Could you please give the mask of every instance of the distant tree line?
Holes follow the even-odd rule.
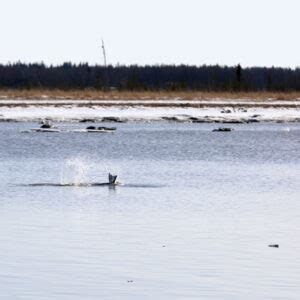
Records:
[[[77,64],[67,63],[57,66],[47,66],[42,63],[27,64],[19,63],[0,65],[0,88],[23,89],[61,89],[65,90],[76,89],[92,89],[107,90],[111,89],[136,91],[143,90],[155,90],[182,91],[186,90],[199,91],[300,91],[300,68],[293,69],[285,68],[270,68],[262,67],[242,68],[240,65],[232,67],[215,65],[216,66],[208,66],[204,65],[199,67],[195,66],[181,65],[177,66],[173,65],[158,65],[140,66],[136,65],[126,66],[93,66],[86,64]]]

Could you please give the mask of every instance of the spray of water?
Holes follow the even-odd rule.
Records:
[[[110,163],[111,162],[103,161],[99,162],[85,158],[81,157],[73,157],[68,159],[62,164],[60,174],[60,184],[65,185],[70,184],[75,185],[79,185],[98,182],[96,183],[106,182],[108,181],[107,177],[108,173],[117,174],[121,177],[120,167]]]
[[[60,184],[70,184],[79,185],[87,182],[87,176],[90,166],[90,165],[85,159],[79,158],[71,158],[66,161],[64,165],[62,165],[61,172],[60,180]]]

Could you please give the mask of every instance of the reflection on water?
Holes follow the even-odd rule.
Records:
[[[214,124],[120,124],[115,135],[79,135],[75,133],[53,135],[49,134],[25,135],[18,131],[34,125],[21,123],[1,123],[0,128],[0,153],[1,157],[0,180],[0,299],[204,299],[298,299],[300,292],[300,236],[298,230],[300,223],[299,197],[300,159],[299,140],[300,124],[289,124],[289,131],[285,124],[249,124],[234,125],[235,132],[215,135],[212,131]],[[116,173],[123,184],[114,188],[97,186],[91,183],[104,182],[109,172]],[[269,248],[269,244],[279,244],[279,248]],[[77,126],[73,124],[61,124],[66,128]]]

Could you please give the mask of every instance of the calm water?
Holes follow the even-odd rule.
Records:
[[[115,134],[55,133],[19,133],[21,129],[37,127],[29,123],[0,123],[0,299],[18,299],[184,299],[300,299],[300,124],[275,124],[235,125],[236,131],[229,133],[211,133],[215,125],[154,123],[150,124],[120,124]],[[114,189],[106,187],[75,187],[27,186],[34,183],[78,183],[105,182],[108,172],[117,173],[124,185]],[[280,244],[280,249],[268,248],[274,243]],[[60,124],[65,128],[76,127],[80,125]]]

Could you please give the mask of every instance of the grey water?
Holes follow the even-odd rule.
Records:
[[[245,124],[231,125],[236,131],[225,133],[211,131],[218,126],[211,124],[157,123],[120,123],[114,134],[95,134],[70,132],[54,133],[20,133],[25,129],[36,128],[34,123],[0,123],[0,299],[73,299],[277,299],[300,299],[300,124]],[[108,171],[117,174],[122,185],[111,188],[104,186],[89,186],[90,183],[106,182]],[[58,125],[64,129],[84,127],[78,124],[63,123]],[[279,248],[269,248],[269,244],[279,244]]]

